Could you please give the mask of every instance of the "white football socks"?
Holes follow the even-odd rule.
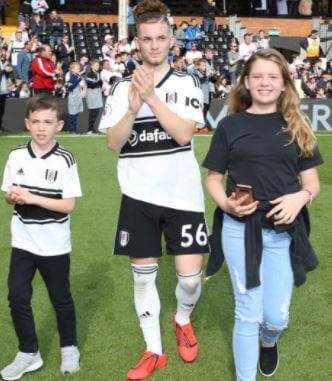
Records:
[[[175,293],[177,300],[177,310],[176,314],[175,319],[178,324],[182,325],[186,324],[190,322],[190,316],[200,296],[201,292],[201,280],[202,272],[200,271],[199,273],[191,274],[186,275],[177,273],[178,283],[176,288]]]
[[[160,313],[160,301],[156,285],[156,279],[158,267],[158,264],[140,265],[132,264],[133,275],[134,279],[134,299],[136,311],[140,324],[146,345],[146,350],[161,355],[162,353],[162,349],[160,327],[159,317]]]

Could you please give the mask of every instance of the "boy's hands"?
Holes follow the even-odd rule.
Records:
[[[20,205],[27,204],[33,204],[34,202],[35,195],[34,195],[27,190],[19,186],[11,186],[9,191],[7,192],[6,197],[8,200],[12,202]]]

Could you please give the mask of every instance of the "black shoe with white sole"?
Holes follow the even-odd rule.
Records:
[[[270,377],[274,375],[277,370],[279,363],[279,356],[278,345],[279,344],[275,343],[274,347],[260,347],[260,351],[258,367],[261,374],[266,377]]]

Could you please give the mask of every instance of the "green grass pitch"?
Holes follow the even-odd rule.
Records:
[[[63,135],[58,138],[60,143],[75,154],[78,164],[84,196],[79,200],[71,222],[73,247],[71,267],[71,283],[77,311],[79,347],[81,354],[81,371],[75,375],[63,377],[59,372],[60,354],[54,314],[43,283],[39,275],[35,276],[34,285],[33,305],[41,353],[45,363],[41,370],[24,376],[24,380],[53,381],[68,379],[75,381],[119,381],[124,379],[127,369],[137,361],[144,346],[134,309],[132,293],[132,277],[128,258],[112,256],[114,231],[116,227],[120,195],[116,173],[117,156],[106,149],[104,137],[70,137]],[[321,183],[321,195],[310,207],[312,219],[312,241],[320,259],[320,267],[309,275],[307,284],[294,290],[289,328],[284,333],[280,343],[281,358],[280,367],[273,381],[332,381],[332,273],[331,245],[332,235],[332,133],[319,133],[319,144],[326,163],[319,168]],[[233,298],[228,274],[225,267],[209,281],[204,281],[202,296],[192,318],[199,341],[199,357],[194,364],[186,364],[178,357],[172,323],[172,314],[175,308],[175,292],[176,278],[172,258],[165,255],[160,261],[160,268],[157,281],[161,300],[161,323],[164,349],[168,354],[168,366],[154,374],[150,380],[235,381],[231,347],[233,316]],[[10,223],[11,209],[2,198],[0,202],[0,369],[12,360],[17,350],[17,344],[11,321],[7,299],[7,277],[10,252]],[[27,140],[27,137],[1,135],[0,140],[0,159],[1,177],[7,156],[11,148]],[[195,148],[198,161],[202,162],[211,138],[199,135],[195,140]],[[206,195],[207,219],[210,225],[214,205]],[[202,178],[207,174],[203,169]]]

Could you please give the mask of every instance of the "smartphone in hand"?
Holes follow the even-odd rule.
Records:
[[[238,199],[244,196],[244,195],[248,195],[248,197],[243,201],[241,205],[247,205],[253,203],[255,200],[253,192],[253,188],[250,185],[238,184],[235,187],[235,198]]]

